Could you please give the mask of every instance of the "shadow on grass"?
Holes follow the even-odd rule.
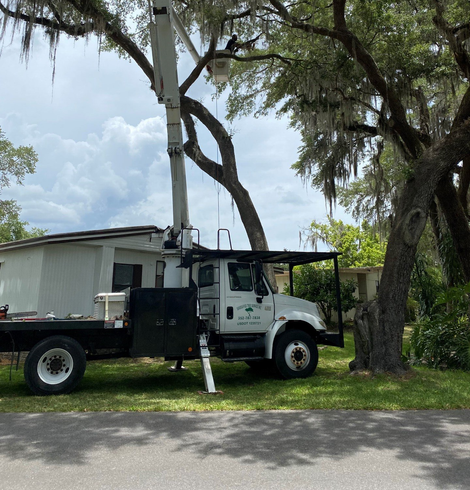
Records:
[[[321,411],[269,412],[224,412],[138,413],[0,414],[0,458],[4,460],[29,462],[38,461],[51,466],[69,465],[74,466],[87,464],[94,456],[94,451],[104,447],[111,451],[147,446],[154,448],[169,445],[172,451],[201,460],[207,457],[224,457],[246,466],[257,464],[273,470],[283,467],[299,468],[317,464],[326,459],[338,463],[359,453],[378,451],[389,451],[391,465],[405,461],[418,463],[419,469],[413,477],[433,483],[433,488],[464,488],[470,474],[469,458],[470,442],[470,411],[437,412],[381,412]],[[388,468],[381,468],[381,472],[387,472]]]

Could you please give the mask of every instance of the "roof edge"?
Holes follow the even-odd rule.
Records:
[[[77,232],[46,235],[39,237],[32,238],[10,242],[0,244],[0,252],[3,251],[18,249],[43,244],[59,243],[80,241],[102,237],[108,238],[113,237],[132,236],[150,233],[163,233],[164,230],[154,225],[148,225],[144,226],[124,227],[95,230],[89,230]]]

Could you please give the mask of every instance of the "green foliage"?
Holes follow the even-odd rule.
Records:
[[[450,288],[439,296],[434,305],[432,317],[419,322],[413,332],[410,340],[417,363],[423,363],[433,368],[450,368],[470,370],[470,325],[469,321],[470,301],[469,297],[470,283],[465,286]]]
[[[331,323],[332,312],[336,310],[337,305],[336,298],[336,284],[335,275],[333,271],[320,266],[317,264],[307,264],[295,269],[293,278],[294,286],[294,296],[316,303],[322,312],[327,324]],[[341,307],[343,312],[347,312],[356,306],[357,299],[354,295],[357,285],[353,279],[340,282]],[[289,294],[289,286],[285,285],[284,294]]]
[[[456,249],[455,249],[452,237],[449,231],[445,228],[441,227],[440,232],[440,238],[438,244],[438,249],[440,261],[442,269],[443,278],[448,286],[454,286],[464,284],[465,281],[460,261],[458,257]]]
[[[433,264],[432,259],[428,253],[418,252],[415,257],[415,262],[411,277],[410,290],[410,295],[416,303],[417,307],[418,317],[431,316],[432,309],[438,298],[445,290],[441,270]]]
[[[31,146],[20,146],[16,148],[13,145],[6,137],[4,132],[0,129],[0,189],[10,186],[12,178],[16,184],[22,184],[24,177],[35,172],[35,166],[38,159],[36,153]],[[21,208],[17,205],[16,201],[10,200],[0,200],[0,243],[36,237],[44,235],[47,231],[39,228],[34,228],[29,231],[25,227],[29,224],[21,220],[19,215]]]
[[[361,177],[349,182],[348,186],[342,187],[337,190],[338,201],[356,221],[365,221],[376,225],[381,236],[389,235],[390,219],[394,212],[399,193],[403,186],[403,169],[406,165],[393,150],[393,146],[385,142],[380,144],[378,153],[367,163],[363,165]]]
[[[20,146],[16,148],[13,145],[6,137],[4,132],[0,129],[0,189],[10,186],[11,179],[15,180],[17,184],[21,184],[26,174],[33,174],[35,171],[35,167],[37,160],[37,155],[31,146]]]
[[[282,3],[290,15],[303,29],[295,29],[270,7],[268,15],[263,15],[261,7],[256,16],[239,18],[235,24],[258,23],[259,30],[266,33],[266,42],[260,46],[256,54],[278,53],[290,63],[269,59],[256,63],[232,63],[231,92],[228,102],[229,118],[249,114],[262,115],[271,110],[291,116],[291,125],[301,132],[302,140],[298,160],[292,165],[298,174],[324,194],[331,207],[337,200],[353,212],[357,219],[389,226],[388,218],[393,217],[398,195],[404,182],[414,177],[413,159],[404,148],[402,135],[397,134],[386,95],[378,92],[377,79],[373,80],[365,74],[365,62],[357,58],[335,37],[333,2],[322,1]],[[443,11],[442,16],[449,32],[459,33],[459,47],[464,53],[468,47],[468,24],[470,20],[468,6],[463,0],[430,3],[426,0],[416,0],[408,2],[351,0],[345,10],[345,25],[367,52],[387,88],[397,94],[409,124],[421,136],[425,147],[447,134],[468,83],[456,63],[447,37],[439,28],[435,18],[441,4]],[[244,2],[237,2],[241,12]]]
[[[38,237],[46,234],[48,230],[33,227],[31,230],[26,230],[29,223],[20,219],[20,207],[12,200],[5,201],[0,201],[0,243],[1,243]]]
[[[307,234],[307,239],[315,248],[319,242],[325,243],[329,248],[342,253],[338,258],[339,267],[368,267],[381,266],[384,262],[387,242],[381,240],[378,233],[366,222],[363,222],[361,227],[343,223],[342,221],[328,217],[328,224],[320,224],[314,221],[311,225],[310,229]]]

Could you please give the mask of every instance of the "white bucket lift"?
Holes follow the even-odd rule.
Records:
[[[210,61],[209,65],[211,69],[211,72],[216,82],[229,82],[230,58],[217,58]],[[215,54],[230,54],[230,50],[217,50]]]

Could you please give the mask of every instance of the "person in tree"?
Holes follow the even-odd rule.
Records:
[[[238,44],[237,42],[238,38],[236,34],[233,34],[231,38],[228,42],[225,49],[230,51],[232,54],[236,52],[240,46],[239,42]]]

